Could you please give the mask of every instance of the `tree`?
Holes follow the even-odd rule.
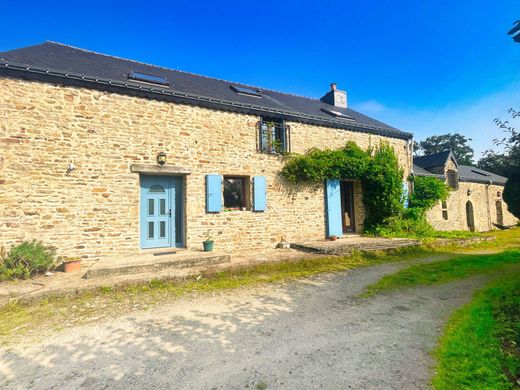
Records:
[[[503,138],[494,140],[494,145],[503,148],[503,152],[496,152],[492,150],[486,151],[482,159],[478,162],[478,166],[483,169],[499,174],[508,178],[503,193],[503,197],[508,206],[509,211],[514,214],[517,218],[520,218],[520,134],[510,122],[495,118],[494,123],[507,135]],[[513,120],[520,119],[520,112],[511,108],[507,111],[510,113]]]
[[[428,155],[448,150],[452,150],[458,162],[463,165],[473,165],[474,149],[468,144],[473,140],[458,133],[447,133],[449,134],[431,136],[418,143],[418,152],[424,155]]]
[[[512,38],[515,42],[520,43],[520,20],[518,20],[514,23],[514,27],[507,33],[510,35],[512,35]]]

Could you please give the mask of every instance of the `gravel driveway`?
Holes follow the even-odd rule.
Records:
[[[433,287],[414,289],[368,299],[359,299],[355,297],[366,285],[402,266],[388,264],[281,285],[270,285],[184,299],[150,310],[136,313],[94,325],[78,327],[36,344],[18,345],[7,350],[0,350],[0,388],[19,389],[242,389],[388,389],[411,389],[428,387],[433,362],[429,355],[443,324],[453,309],[467,302],[476,288],[484,283],[484,278],[475,278]]]

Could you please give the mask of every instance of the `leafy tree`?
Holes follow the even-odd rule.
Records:
[[[447,133],[449,134],[431,136],[415,145],[419,148],[416,150],[417,154],[428,155],[448,150],[452,150],[458,162],[463,165],[473,165],[474,149],[468,144],[473,140],[458,133]]]
[[[504,190],[503,195],[504,201],[508,204],[508,208],[516,217],[520,218],[520,134],[510,122],[497,118],[493,122],[505,133],[505,137],[494,140],[494,145],[503,148],[503,152],[496,152],[492,150],[486,151],[484,157],[478,162],[478,166],[483,169],[499,174],[508,178]],[[513,121],[520,117],[520,112],[511,108],[508,111],[511,115]]]

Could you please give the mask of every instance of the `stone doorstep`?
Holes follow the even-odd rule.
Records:
[[[88,279],[100,277],[157,272],[166,269],[178,269],[208,266],[230,262],[230,255],[221,253],[193,252],[195,253],[188,253],[170,254],[161,256],[145,255],[132,258],[120,258],[124,261],[109,258],[101,260],[91,267],[85,274],[84,278]]]
[[[380,241],[377,239],[372,239],[368,238],[361,242],[354,243],[346,241],[326,241],[303,243],[291,243],[290,247],[294,249],[309,253],[331,254],[346,254],[356,250],[364,251],[389,250],[411,246],[416,246],[422,243],[418,240],[410,240],[406,239],[400,240],[388,239],[384,241]]]

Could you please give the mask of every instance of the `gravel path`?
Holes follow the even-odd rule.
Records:
[[[0,388],[17,389],[242,389],[404,389],[427,388],[431,374],[432,360],[428,353],[434,346],[443,324],[453,309],[469,301],[473,291],[484,283],[484,278],[475,278],[428,288],[423,287],[364,300],[355,297],[366,285],[404,265],[388,264],[281,285],[243,289],[209,296],[187,298],[147,311],[135,313],[98,324],[74,328],[36,344],[18,345],[7,350],[0,350]]]

